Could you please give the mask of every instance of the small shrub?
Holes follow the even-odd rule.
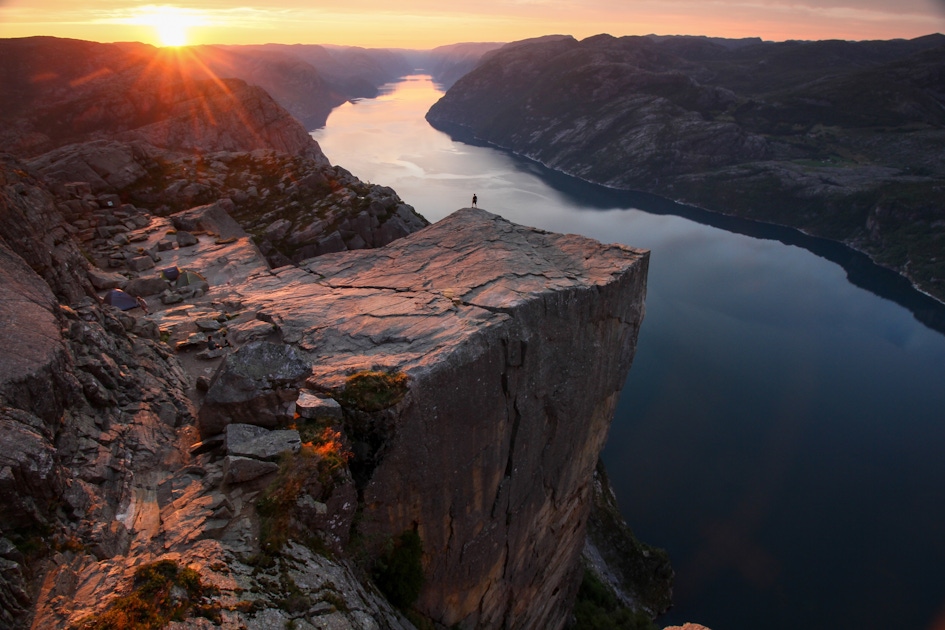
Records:
[[[182,621],[190,614],[202,615],[214,621],[219,622],[219,605],[203,601],[208,596],[215,593],[217,589],[203,585],[198,573],[190,568],[180,568],[176,562],[168,559],[139,567],[135,572],[133,589],[130,594],[116,599],[104,613],[83,620],[79,625],[80,630],[123,630],[156,629],[164,627],[169,621]]]
[[[345,449],[342,440],[341,433],[327,426],[319,436],[317,441],[307,442],[306,446],[312,449],[321,459],[318,464],[319,472],[319,481],[324,485],[328,485],[334,473],[345,467],[353,456],[352,452]]]
[[[391,545],[387,552],[376,561],[373,573],[375,583],[391,604],[402,609],[407,609],[418,599],[424,578],[421,561],[422,553],[422,540],[415,530],[406,530]]]
[[[320,595],[321,600],[331,605],[336,611],[343,612],[348,612],[349,608],[346,601],[338,594],[332,591],[328,591],[321,594]]]
[[[324,489],[329,489],[336,473],[344,468],[352,456],[351,452],[344,448],[341,433],[329,427],[322,427],[313,439],[304,442],[299,453],[283,455],[277,477],[256,503],[257,511],[261,517],[260,534],[261,549],[264,554],[273,554],[278,552],[291,537],[302,540],[317,553],[321,548],[321,543],[306,532],[294,529],[292,516],[297,502],[305,488],[317,480]],[[306,430],[300,430],[300,435],[313,437],[310,425],[306,425]]]
[[[289,539],[292,533],[290,529],[294,507],[304,487],[319,474],[318,464],[320,459],[311,447],[305,446],[296,454],[287,454],[282,457],[277,477],[256,503],[257,511],[261,517],[260,534],[260,543],[262,551],[268,554],[277,553]]]
[[[402,400],[407,390],[407,375],[399,371],[364,370],[351,375],[347,378],[345,388],[334,396],[342,406],[352,407],[367,412],[379,411],[393,406]]]

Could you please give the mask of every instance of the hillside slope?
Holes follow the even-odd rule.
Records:
[[[606,186],[652,192],[720,212],[796,227],[806,232],[848,243],[907,276],[923,290],[945,300],[945,106],[945,36],[933,35],[908,41],[739,43],[730,46],[705,38],[613,37],[602,35],[579,41],[569,38],[520,42],[491,53],[431,108],[426,118],[437,128],[472,136],[536,160],[552,168]]]

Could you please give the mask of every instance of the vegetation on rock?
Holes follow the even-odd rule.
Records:
[[[330,427],[315,422],[298,427],[304,443],[298,453],[285,453],[280,460],[280,467],[276,478],[257,501],[256,507],[260,517],[260,546],[262,553],[270,555],[278,553],[290,538],[295,538],[320,551],[322,547],[309,531],[294,521],[294,510],[303,493],[314,491],[316,500],[330,492],[334,475],[346,466],[353,454],[344,446],[342,434]]]
[[[190,615],[200,616],[220,622],[219,605],[211,603],[208,598],[215,593],[216,589],[203,583],[198,572],[189,568],[182,568],[173,560],[164,560],[141,566],[135,571],[133,589],[130,594],[117,598],[104,613],[82,621],[79,625],[80,630],[145,630],[163,628],[169,621],[183,621]]]
[[[569,630],[658,630],[649,615],[641,611],[634,611],[620,603],[614,592],[597,578],[593,572],[585,569],[574,610],[575,621]]]
[[[421,562],[422,554],[422,540],[416,530],[406,530],[395,541],[391,541],[383,555],[376,560],[373,572],[373,579],[380,590],[393,605],[401,609],[407,609],[418,599],[424,580]]]
[[[402,372],[396,371],[366,370],[350,375],[347,379],[343,390],[334,396],[342,406],[354,408],[366,412],[378,411],[392,407],[402,400],[407,390],[407,375]]]

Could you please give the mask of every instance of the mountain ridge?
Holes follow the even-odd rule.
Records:
[[[945,261],[936,254],[945,224],[941,211],[945,188],[945,166],[940,148],[945,140],[945,36],[937,34],[913,40],[882,42],[766,42],[727,47],[702,38],[680,37],[663,38],[594,36],[581,41],[564,39],[511,45],[494,52],[453,86],[428,112],[427,121],[444,130],[457,129],[571,175],[609,187],[650,192],[723,213],[796,227],[806,232],[844,242],[908,277],[917,287],[941,300],[945,299]]]

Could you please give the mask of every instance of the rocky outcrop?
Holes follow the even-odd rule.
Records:
[[[940,147],[945,139],[943,107],[945,38],[941,35],[885,42],[734,42],[684,37],[654,38],[599,35],[580,41],[558,38],[515,43],[489,54],[479,66],[456,83],[426,116],[438,128],[506,148],[570,175],[613,188],[643,190],[729,214],[796,227],[813,234],[845,242],[906,275],[923,290],[945,300],[945,273],[936,252],[945,227],[945,164]]]
[[[7,243],[45,282],[46,290],[51,289],[58,299],[66,303],[72,303],[86,295],[93,295],[93,288],[88,279],[89,264],[72,239],[70,225],[64,221],[55,203],[55,198],[41,181],[24,170],[23,166],[7,155],[0,154],[0,235]]]
[[[364,183],[340,167],[330,165],[324,155],[295,156],[270,150],[206,153],[196,155],[167,152],[147,144],[97,141],[63,147],[32,159],[29,165],[52,182],[61,210],[99,267],[122,268],[141,245],[129,240],[132,232],[150,225],[145,215],[176,213],[174,229],[187,233],[204,229],[224,238],[234,236],[237,228],[249,232],[272,266],[285,265],[324,253],[381,246],[428,224],[390,188]],[[183,232],[162,247],[185,247],[192,243]],[[227,220],[210,216],[219,209]]]
[[[439,623],[469,627],[562,627],[580,580],[580,557],[592,495],[591,479],[620,388],[630,364],[643,309],[647,254],[619,246],[603,246],[581,237],[556,235],[513,225],[483,211],[467,208],[420,232],[380,249],[319,257],[305,265],[249,278],[240,299],[276,325],[282,339],[307,355],[312,366],[307,388],[337,394],[344,389],[348,375],[359,370],[391,370],[407,374],[409,385],[405,398],[388,410],[365,412],[347,402],[345,429],[361,468],[363,507],[357,529],[362,539],[376,544],[414,528],[423,540],[425,584],[417,607]]]
[[[667,553],[663,550],[650,547],[638,541],[622,517],[605,469],[601,460],[594,474],[593,508],[588,521],[588,528],[583,555],[586,568],[594,574],[601,583],[611,588],[620,603],[631,610],[643,611],[654,617],[668,610],[672,604],[672,590],[674,574]]]

